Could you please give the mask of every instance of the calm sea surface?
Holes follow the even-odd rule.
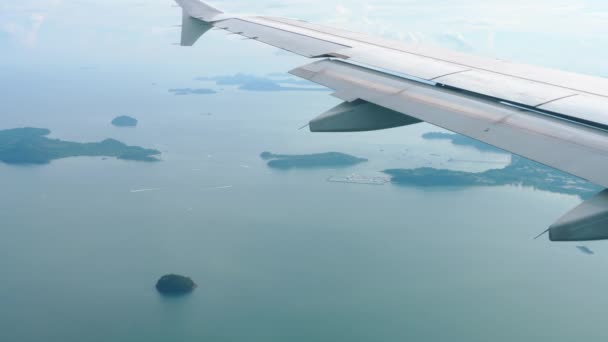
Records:
[[[228,88],[216,95],[172,96],[166,89],[180,85],[176,80],[155,80],[144,74],[99,69],[68,73],[63,70],[34,72],[12,71],[1,81],[0,129],[28,126],[50,128],[58,139],[95,142],[108,137],[163,151],[162,162],[152,164],[96,158],[69,158],[44,166],[22,167],[0,165],[0,341],[149,341],[511,341],[605,341],[608,306],[608,250],[602,242],[586,244],[597,253],[592,257],[576,251],[575,244],[554,244],[532,238],[578,202],[578,198],[513,187],[436,189],[327,183],[326,178],[354,173],[373,176],[385,168],[432,166],[477,171],[489,165],[471,162],[447,163],[447,159],[496,161],[496,168],[509,161],[502,155],[486,154],[440,142],[424,142],[419,135],[438,129],[424,125],[373,133],[323,135],[297,130],[311,118],[339,102],[322,92],[243,92]],[[354,168],[283,171],[270,170],[258,156],[263,151],[282,153],[345,152],[371,160]],[[162,298],[153,287],[160,275],[173,272],[191,276],[200,286],[192,295],[180,298]],[[119,129],[108,124],[114,116],[128,114],[141,120],[136,129]]]

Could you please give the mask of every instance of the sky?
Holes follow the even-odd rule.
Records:
[[[460,51],[604,76],[608,76],[606,37],[608,33],[608,2],[601,0],[488,0],[481,2],[477,0],[272,0],[216,0],[209,3],[226,12],[281,16],[308,20],[404,41],[438,45]],[[87,67],[104,65],[116,67],[158,70],[214,70],[224,72],[246,71],[273,72],[306,62],[253,42],[243,42],[218,32],[209,33],[193,48],[188,49],[173,45],[179,38],[180,11],[171,0],[0,0],[0,67],[18,69]]]

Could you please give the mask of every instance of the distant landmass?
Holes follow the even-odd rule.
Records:
[[[479,141],[468,137],[463,135],[450,133],[434,132],[430,132],[422,135],[423,139],[430,140],[445,140],[450,141],[453,145],[460,146],[465,146],[474,148],[482,152],[506,153],[510,153],[503,150]]]
[[[283,77],[276,74],[272,74],[267,77],[258,76],[239,73],[234,75],[227,75],[211,77],[199,77],[195,80],[215,82],[216,85],[233,86],[237,86],[239,90],[252,91],[328,91],[328,89],[317,85],[309,81]]]
[[[267,165],[272,168],[286,170],[286,169],[301,168],[316,168],[339,167],[346,167],[369,161],[367,159],[361,158],[346,154],[337,152],[331,152],[315,154],[297,155],[274,154],[270,152],[264,152],[259,156],[263,159],[268,161]]]
[[[185,96],[183,95],[203,95],[214,94],[218,93],[215,90],[203,88],[175,88],[167,90],[175,95]]]
[[[511,164],[503,169],[494,169],[478,173],[429,168],[428,167],[413,169],[391,169],[382,171],[390,176],[394,184],[427,187],[443,187],[450,186],[457,187],[517,185],[557,193],[573,195],[577,195],[584,199],[592,196],[603,189],[602,188],[586,181],[563,172],[513,154]]]
[[[137,126],[138,122],[138,120],[132,117],[128,116],[118,116],[111,121],[112,125],[120,127],[133,127]]]
[[[177,295],[186,294],[192,292],[197,286],[191,278],[179,275],[173,274],[163,276],[159,279],[156,285],[156,289],[162,294],[169,295]]]
[[[100,142],[92,143],[83,143],[64,141],[57,139],[51,139],[46,136],[51,133],[49,129],[35,128],[16,128],[18,129],[0,130],[0,161],[9,164],[46,164],[53,160],[62,158],[80,156],[96,156],[115,157],[119,159],[151,162],[160,160],[155,156],[160,154],[160,151],[153,149],[147,149],[135,146],[129,146],[119,141],[112,139],[107,139]]]

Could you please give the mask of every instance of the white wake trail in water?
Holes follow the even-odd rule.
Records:
[[[217,190],[228,189],[233,188],[233,185],[226,185],[224,186],[211,187],[200,189],[204,191]]]
[[[146,189],[135,189],[130,191],[130,193],[135,193],[148,192],[162,190],[159,188],[150,188]]]

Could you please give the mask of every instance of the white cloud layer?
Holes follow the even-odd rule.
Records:
[[[409,0],[214,0],[211,4],[227,12],[250,13],[298,18],[395,39],[430,44],[436,44],[459,50],[557,67],[564,66],[606,74],[603,61],[608,57],[603,38],[608,35],[608,2],[601,0]],[[171,26],[179,23],[180,15],[172,0],[0,0],[0,49],[16,42],[21,46],[29,47],[36,46],[50,60],[64,60],[66,55],[77,57],[125,62],[129,57],[152,62],[162,62],[175,53],[169,45],[178,40],[178,29]],[[226,49],[242,49],[242,45],[223,40],[216,33],[205,36],[206,44],[223,44]],[[274,50],[250,44],[252,54],[274,54]],[[14,51],[13,60],[35,58],[26,51]],[[205,52],[213,55],[222,53],[215,50]],[[2,41],[2,32],[11,39]]]

